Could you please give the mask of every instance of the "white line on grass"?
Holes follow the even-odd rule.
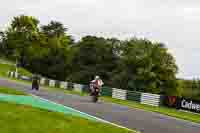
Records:
[[[105,123],[107,123],[120,128],[128,130],[133,132],[140,133],[139,131],[135,131],[123,126],[118,125],[114,123],[104,120],[100,118],[98,118],[94,116],[88,114],[77,110],[70,107],[68,107],[66,106],[52,101],[41,97],[39,96],[33,95],[33,94],[31,95],[42,100],[55,104],[65,107],[66,109],[70,109],[77,112],[88,116],[95,119]]]

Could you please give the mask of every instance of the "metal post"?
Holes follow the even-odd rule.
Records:
[[[15,74],[15,78],[18,78],[18,61],[16,57],[16,67]]]

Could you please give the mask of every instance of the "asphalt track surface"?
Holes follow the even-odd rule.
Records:
[[[90,97],[81,97],[81,96],[65,94],[61,92],[52,92],[42,89],[38,92],[34,91],[31,90],[31,86],[30,85],[26,85],[22,83],[18,83],[4,79],[0,78],[0,86],[5,86],[24,91],[41,97],[45,99],[53,101],[75,109],[81,111],[108,121],[128,128],[131,129],[139,131],[142,133],[200,133],[200,124],[198,124],[182,120],[177,119],[156,113],[130,108],[125,106],[117,105],[119,104],[106,103],[101,101],[98,103],[92,103]]]

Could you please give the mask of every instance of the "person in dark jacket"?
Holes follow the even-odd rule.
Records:
[[[34,75],[32,79],[32,90],[34,90],[34,89],[38,91],[39,89],[39,77],[36,75]]]

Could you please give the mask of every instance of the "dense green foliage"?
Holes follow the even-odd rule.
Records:
[[[72,38],[65,33],[66,29],[64,27],[60,22],[52,21],[47,25],[43,25],[39,28],[39,22],[36,18],[22,15],[14,18],[10,26],[6,31],[1,34],[1,46],[4,46],[2,50],[7,57],[11,59],[18,59],[18,65],[26,68],[32,72],[36,73],[35,72],[51,78],[55,78],[59,80],[65,80],[66,76],[66,71],[67,54],[69,50],[68,45],[72,44]]]
[[[104,38],[98,38],[94,36],[85,36],[87,37],[83,37],[81,41],[77,43],[77,45],[71,48],[70,57],[68,61],[69,63],[69,76],[66,78],[75,82],[87,83],[94,78],[94,75],[100,75],[101,77],[107,85],[112,85],[111,81],[112,77],[112,71],[115,70],[120,60],[119,56],[115,53],[115,41],[119,41],[115,39],[110,39],[108,40]]]
[[[200,80],[198,79],[195,79],[191,80],[179,80],[179,82],[181,90],[181,96],[192,99],[199,100],[200,100]]]
[[[19,62],[19,66],[26,68],[32,72],[41,74],[45,76],[59,80],[66,80],[74,82],[87,84],[96,75],[100,75],[107,86],[125,89],[161,94],[180,95],[180,90],[175,76],[178,70],[173,56],[168,51],[164,44],[160,43],[155,43],[145,39],[132,38],[128,40],[121,40],[114,38],[107,38],[92,36],[85,36],[79,41],[75,43],[70,35],[67,34],[67,30],[61,22],[53,21],[46,25],[39,25],[39,20],[33,17],[23,15],[14,18],[7,30],[1,33],[0,36],[1,51],[10,59],[17,59]]]

